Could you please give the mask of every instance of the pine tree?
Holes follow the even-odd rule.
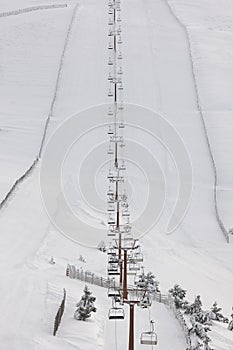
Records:
[[[148,272],[146,275],[144,271],[139,275],[139,279],[137,284],[139,288],[144,288],[150,292],[152,293],[155,292],[159,292],[159,283],[156,279],[153,273],[152,272]]]
[[[169,293],[173,296],[175,305],[177,309],[181,308],[185,308],[187,305],[187,301],[185,301],[186,291],[187,293],[187,291],[183,289],[177,284],[175,284],[174,287],[169,290]]]
[[[195,314],[199,314],[202,310],[202,304],[201,299],[199,294],[195,299],[193,304],[187,306],[186,309],[185,313],[192,315]]]
[[[228,323],[228,319],[221,314],[220,312],[222,309],[217,306],[217,303],[216,300],[211,308],[211,310],[213,314],[213,318],[214,320],[226,323]]]
[[[84,321],[89,318],[91,317],[91,313],[94,312],[96,312],[96,308],[94,305],[96,298],[92,296],[92,292],[88,289],[87,284],[84,289],[84,294],[81,298],[81,300],[76,304],[77,308],[74,314],[74,318],[78,320],[82,320]]]

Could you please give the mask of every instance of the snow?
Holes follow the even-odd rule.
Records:
[[[223,310],[224,315],[230,316],[232,304],[233,253],[231,244],[227,245],[216,221],[213,197],[214,176],[198,107],[191,62],[192,56],[201,104],[219,177],[218,200],[220,213],[227,228],[232,227],[232,178],[233,166],[231,153],[232,147],[232,51],[232,2],[227,0],[169,0],[169,4],[163,0],[151,1],[122,1],[124,101],[160,112],[181,136],[192,162],[193,174],[193,193],[189,209],[182,224],[170,235],[166,235],[166,226],[176,199],[178,183],[176,169],[166,150],[159,141],[143,133],[129,128],[125,133],[129,146],[129,155],[138,158],[133,146],[135,139],[155,156],[166,178],[167,194],[164,211],[156,226],[142,240],[146,269],[154,272],[164,293],[177,282],[188,291],[187,296],[189,301],[193,301],[195,295],[200,294],[206,310],[216,299]],[[0,241],[1,286],[0,291],[0,335],[2,347],[7,350],[102,349],[115,346],[114,322],[106,320],[110,303],[104,289],[91,285],[92,292],[97,298],[97,313],[86,323],[73,320],[76,303],[82,294],[84,283],[65,277],[66,263],[71,263],[106,277],[106,255],[96,250],[79,245],[66,238],[53,227],[46,214],[42,202],[39,183],[40,161],[31,174],[18,187],[0,213],[1,236]],[[0,92],[1,96],[0,119],[0,136],[1,140],[0,161],[1,169],[0,196],[2,200],[16,180],[29,168],[38,155],[45,125],[51,107],[65,41],[76,1],[9,1],[1,0],[0,12],[8,11],[31,6],[66,3],[68,8],[34,12],[16,16],[0,18]],[[107,102],[107,44],[107,1],[81,0],[70,33],[59,81],[59,86],[46,140],[66,118],[84,109]],[[186,345],[179,325],[169,310],[163,305],[154,302],[151,312],[159,339],[158,349],[184,349]],[[134,221],[145,206],[148,189],[145,174],[130,165],[127,176],[132,194],[131,206]],[[212,347],[221,350],[230,350],[233,345],[233,333],[226,330],[226,325],[215,323],[210,334]],[[52,337],[54,318],[63,296],[63,287],[67,292],[67,304],[61,326],[56,337]],[[136,309],[136,349],[142,349],[138,342],[140,332],[148,329],[148,311]],[[126,321],[117,323],[118,348],[125,348],[127,343],[128,313],[126,306]],[[102,179],[105,168],[97,173],[98,194],[106,190],[108,182]],[[106,135],[100,130],[88,144],[91,150],[92,142],[106,141]],[[154,169],[145,158],[147,177],[152,178]],[[85,208],[92,224],[96,220],[91,209]],[[84,263],[77,259],[81,253],[88,262]],[[99,227],[95,227],[97,237],[104,232]],[[55,259],[56,265],[48,264],[52,255]],[[72,168],[72,176],[76,177],[76,169]],[[82,239],[86,231],[78,231]],[[146,128],[154,127],[151,122]],[[88,176],[93,171],[90,166]],[[85,173],[81,180],[85,182]],[[133,195],[139,188],[138,195]]]

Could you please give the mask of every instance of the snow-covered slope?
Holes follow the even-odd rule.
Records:
[[[122,2],[123,58],[125,102],[136,104],[159,112],[171,123],[181,136],[191,159],[193,170],[193,193],[189,210],[183,222],[172,235],[166,235],[165,228],[175,201],[178,186],[176,169],[166,150],[159,141],[138,133],[133,134],[138,144],[146,146],[157,158],[166,177],[168,189],[164,212],[158,223],[143,240],[146,268],[153,271],[161,282],[161,288],[164,292],[176,282],[188,289],[188,297],[191,301],[194,295],[201,294],[206,309],[216,300],[223,307],[223,311],[229,316],[232,304],[233,258],[232,244],[226,244],[216,219],[214,205],[214,174],[198,103],[200,101],[218,173],[218,205],[221,216],[228,229],[232,224],[231,210],[232,202],[232,166],[231,151],[232,147],[231,96],[232,74],[232,18],[229,8],[233,6],[230,1],[204,0],[168,0],[131,0]],[[2,200],[18,178],[27,170],[38,156],[48,116],[51,116],[46,141],[57,126],[70,116],[88,107],[107,102],[107,19],[107,1],[80,0],[75,13],[76,1],[66,1],[68,8],[46,10],[0,18],[0,68],[1,74],[0,85],[1,103],[0,110],[1,170],[0,195]],[[81,253],[86,259],[85,269],[104,275],[106,268],[106,255],[95,250],[83,247],[65,238],[52,226],[44,210],[40,194],[39,179],[39,163],[33,171],[16,189],[0,213],[0,285],[0,339],[5,350],[102,349],[115,346],[114,324],[106,321],[109,304],[105,290],[93,287],[93,292],[97,297],[97,313],[91,322],[83,324],[73,320],[73,311],[83,289],[83,283],[64,277],[67,262],[79,265],[78,257]],[[176,321],[164,306],[155,304],[151,310],[155,319],[160,340],[159,349],[185,349],[184,339]],[[56,338],[51,336],[54,317],[62,297],[62,291],[65,286],[68,295],[67,306],[61,327]],[[212,330],[215,349],[231,350],[233,342],[232,334],[217,326]],[[38,5],[64,3],[60,1],[12,1],[1,1],[0,12]],[[139,187],[142,192],[148,191],[143,178],[132,172],[127,174],[134,193]],[[145,329],[148,316],[146,312],[137,319],[137,333]],[[130,206],[139,208],[145,205],[134,195]],[[119,348],[123,348],[127,336],[125,332],[120,339]],[[51,256],[55,256],[56,266],[50,266],[49,260]],[[107,187],[107,181],[99,180],[105,192]],[[123,327],[120,323],[115,331],[119,335]],[[125,133],[126,138],[132,139],[129,128]],[[194,77],[198,86],[198,97]],[[195,68],[195,78],[193,74],[193,64]],[[137,342],[136,349],[141,348]]]

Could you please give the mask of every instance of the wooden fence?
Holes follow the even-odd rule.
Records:
[[[65,307],[66,295],[66,291],[64,288],[64,294],[63,299],[61,303],[61,305],[60,305],[55,318],[54,327],[53,335],[55,336],[59,327],[64,311]]]

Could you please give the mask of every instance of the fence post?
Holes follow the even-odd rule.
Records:
[[[66,290],[64,289],[63,288],[63,293],[64,293],[62,301],[60,305],[57,313],[55,317],[54,328],[53,332],[53,336],[55,336],[57,332],[59,326],[61,322],[61,319],[63,315],[65,307],[66,294]]]

